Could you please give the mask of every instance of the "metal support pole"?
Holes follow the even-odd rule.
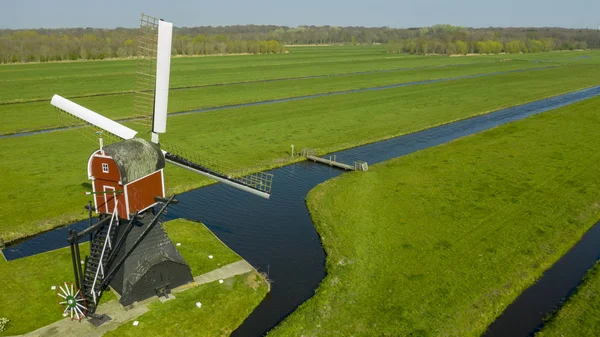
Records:
[[[81,290],[84,291],[84,284],[83,273],[81,263],[81,259],[79,246],[78,237],[76,234],[74,237],[74,241],[73,245],[75,246],[75,257],[78,271],[79,275],[79,279],[80,283],[75,283],[78,284],[79,289],[83,289]],[[77,277],[76,280],[77,282]]]
[[[89,227],[92,227],[92,202],[90,201],[88,202],[89,220]],[[92,243],[93,239],[93,234],[91,231],[89,237],[90,243]]]
[[[120,238],[116,243],[110,253],[107,259],[107,266],[111,266],[112,262],[118,253],[119,249],[120,250],[133,226],[138,214],[138,212],[136,212],[132,217]]]
[[[76,235],[73,230],[69,229],[69,234],[70,240],[69,238],[70,245],[73,268],[75,280],[75,284],[79,285],[80,284],[79,279],[78,269],[76,260],[74,242],[77,242],[71,237],[75,237],[76,240]]]

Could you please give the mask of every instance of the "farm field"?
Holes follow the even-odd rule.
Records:
[[[321,48],[295,48],[291,54],[281,55],[175,58],[173,62],[171,81],[171,95],[169,111],[174,112],[275,99],[432,79],[553,66],[596,63],[597,52],[552,53],[514,56],[457,57],[389,55],[380,47],[328,47]],[[48,128],[59,126],[53,109],[48,103],[53,94],[58,93],[112,118],[132,117],[133,97],[131,92],[135,78],[135,60],[105,61],[37,64],[0,65],[0,114],[5,122],[0,125],[0,134],[4,134]],[[535,56],[547,59],[542,62],[534,62]],[[30,118],[23,119],[23,114]],[[10,102],[27,102],[15,104]]]
[[[456,120],[598,84],[600,68],[589,60],[599,62],[600,52],[587,59],[576,58],[577,53],[548,53],[539,57],[570,56],[569,61],[556,68],[525,71],[414,86],[339,95],[249,107],[230,108],[212,112],[173,116],[169,120],[169,132],[161,138],[166,145],[172,145],[205,158],[234,164],[231,169],[247,167],[267,168],[285,164],[291,161],[287,152],[291,143],[298,148],[313,147],[324,153],[396,136]],[[0,168],[5,178],[0,181],[0,188],[7,192],[0,196],[0,218],[0,238],[9,241],[85,217],[82,206],[89,199],[81,193],[88,190],[85,164],[89,155],[97,146],[97,140],[86,140],[75,129],[23,137],[0,139]],[[168,193],[177,193],[207,184],[209,180],[168,165],[167,170]],[[476,64],[453,68],[453,76],[487,67],[497,68],[498,65]],[[95,97],[98,101],[110,106],[112,97]],[[175,106],[186,99],[172,95],[170,102]],[[488,57],[463,58],[483,63]],[[60,171],[61,179],[48,179],[52,174]],[[423,64],[439,58],[420,57]],[[366,48],[363,53],[381,53],[376,49]],[[39,118],[19,118],[25,121],[35,123]],[[111,116],[108,110],[98,108],[98,112]],[[40,102],[5,106],[22,106],[30,104],[49,104]],[[139,125],[127,123],[132,127],[145,132]],[[452,67],[436,68],[436,71],[447,71]],[[373,74],[369,74],[371,81],[380,81]],[[412,63],[416,57],[405,57]],[[348,87],[352,82],[339,82]],[[223,57],[224,62],[229,62],[230,57]],[[417,71],[410,76],[422,76]],[[227,96],[223,96],[233,100],[236,95]],[[251,88],[246,98],[251,99]],[[15,69],[27,65],[14,65]],[[226,91],[229,86],[218,87]],[[432,71],[429,76],[439,76]],[[305,85],[303,90],[313,90]],[[49,114],[56,118],[51,108]],[[227,105],[227,98],[220,102]],[[85,102],[91,109],[96,107]],[[531,59],[536,55],[525,55]],[[78,67],[82,62],[74,62]],[[50,202],[54,207],[46,207]]]
[[[549,320],[541,331],[536,334],[536,337],[587,336],[596,336],[600,335],[600,322],[597,317],[600,317],[600,263],[597,263],[595,267],[589,271],[584,280],[575,293],[553,317]]]
[[[171,89],[169,112],[180,112],[204,108],[247,103],[357,89],[436,79],[452,79],[460,76],[489,75],[501,72],[542,69],[549,66],[517,61],[513,62],[496,62],[492,63],[415,69],[352,75],[334,75],[326,77],[246,83],[186,88],[182,90]],[[53,107],[48,104],[51,93],[42,101],[0,105],[0,114],[6,122],[0,127],[0,133],[9,134],[19,132],[57,127],[61,126]],[[116,95],[85,96],[72,99],[76,102],[113,119],[132,118],[133,94],[118,94]],[[32,117],[25,120],[21,118],[24,114]],[[63,93],[59,90],[53,93]]]
[[[600,160],[599,146],[590,142],[600,124],[600,98],[594,98],[373,166],[368,171],[345,174],[322,184],[310,192],[307,203],[327,254],[327,275],[314,295],[272,332],[268,336],[335,335],[480,336],[487,327],[515,298],[568,250],[600,218],[599,169],[594,163]],[[568,324],[590,324],[582,328],[559,330],[556,335],[584,336],[597,329],[596,305],[588,302],[597,298],[597,281],[593,273],[575,301],[581,304],[571,306],[576,321]],[[586,309],[590,315],[577,316]]]
[[[266,294],[268,287],[258,274],[252,272],[228,280],[223,284],[204,284],[177,294],[175,299],[164,304],[159,302],[150,304],[150,311],[137,319],[142,324],[133,331],[137,333],[150,327],[156,331],[175,327],[167,322],[180,321],[176,328],[189,330],[193,322],[196,335],[205,335],[218,336],[220,331],[231,331],[237,327],[258,304]],[[10,303],[10,306],[0,306],[0,317],[6,317],[10,319],[7,330],[0,335],[14,335],[29,332],[62,319],[55,292],[50,287],[72,279],[73,275],[70,252],[68,248],[65,248],[0,264],[0,286],[3,290],[0,294],[0,303]],[[178,249],[192,270],[194,277],[241,259],[238,255],[223,244],[202,224],[185,220],[178,219],[163,224],[172,242],[182,243]],[[111,291],[106,291],[103,295],[101,303],[117,299]],[[124,326],[117,330],[117,335],[126,335],[128,328]],[[89,243],[81,244],[82,254],[89,252]],[[204,303],[203,312],[194,305],[199,299]],[[213,320],[208,324],[197,325],[198,321],[206,321],[209,314]],[[208,259],[208,255],[213,255],[214,259]],[[150,321],[157,325],[145,324]]]

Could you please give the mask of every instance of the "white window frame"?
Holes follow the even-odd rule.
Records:
[[[109,173],[109,167],[108,163],[102,163],[102,172],[105,173]]]

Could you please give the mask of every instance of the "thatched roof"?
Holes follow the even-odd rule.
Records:
[[[165,162],[164,156],[158,145],[139,138],[135,138],[115,143],[104,147],[104,151],[113,158],[119,168],[122,183],[126,184],[145,176],[157,170],[164,168]]]

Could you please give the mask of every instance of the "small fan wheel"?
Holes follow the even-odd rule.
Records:
[[[63,316],[66,317],[70,316],[72,320],[80,320],[86,317],[87,310],[86,305],[85,299],[81,291],[72,283],[64,282],[63,284],[59,285],[57,291],[57,295],[59,298],[59,304],[63,310]]]

